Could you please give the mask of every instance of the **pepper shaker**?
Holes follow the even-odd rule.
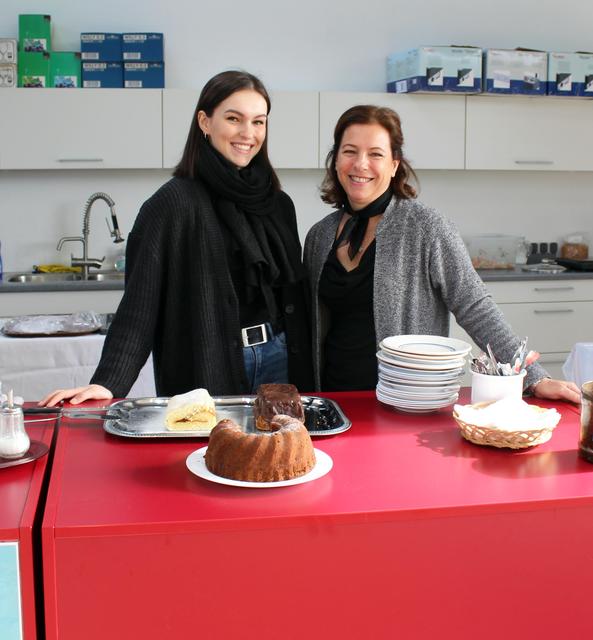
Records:
[[[13,404],[13,392],[12,389],[8,391],[8,401],[0,407],[0,456],[9,459],[14,459],[22,457],[29,450],[30,444],[30,439],[26,432],[24,424],[24,417],[22,408]]]

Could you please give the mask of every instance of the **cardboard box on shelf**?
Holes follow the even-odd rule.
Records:
[[[0,38],[0,64],[17,64],[17,40],[12,38]]]
[[[463,46],[422,46],[390,55],[387,60],[387,91],[392,93],[423,92],[453,92],[476,93],[481,92],[482,62],[482,51],[479,47]]]
[[[51,52],[51,16],[40,14],[21,14],[19,17],[19,52]]]
[[[124,62],[124,88],[164,88],[164,62]]]
[[[52,52],[50,59],[50,87],[59,88],[81,88],[81,56],[80,52]]]
[[[85,32],[81,34],[81,58],[83,62],[122,62],[122,39],[121,34],[117,33],[91,32]]]
[[[540,95],[545,95],[547,87],[547,52],[518,48],[516,49],[487,49],[484,54],[484,91],[488,93]]]
[[[88,62],[82,61],[82,88],[123,88],[123,62]]]
[[[50,53],[44,52],[20,52],[17,65],[18,73],[18,86],[26,88],[44,88],[49,86],[49,77]]]
[[[163,49],[163,33],[126,33],[122,34],[122,57],[123,61],[154,62],[161,62],[164,60]]]
[[[17,86],[17,64],[0,64],[0,88],[13,88]]]

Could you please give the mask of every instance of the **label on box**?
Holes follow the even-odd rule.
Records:
[[[140,60],[142,55],[138,52],[124,52],[123,55],[123,59],[127,61],[128,60]]]
[[[99,58],[99,53],[97,52],[81,52],[81,59],[84,60],[98,60]]]
[[[23,52],[47,52],[47,40],[43,38],[25,38],[23,41]]]
[[[46,88],[46,75],[24,75],[22,78],[22,87],[27,88]]]
[[[17,82],[17,78],[16,65],[12,64],[0,64],[0,87],[5,88],[11,88],[16,87]]]
[[[124,34],[123,36],[123,40],[125,43],[129,43],[144,42],[148,39],[146,34]]]
[[[0,38],[0,64],[12,63],[16,63],[17,49],[16,39],[10,39]]]
[[[56,75],[54,78],[54,88],[78,88],[78,80],[77,76]]]

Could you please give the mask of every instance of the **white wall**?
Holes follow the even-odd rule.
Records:
[[[397,0],[302,0],[292,3],[276,0],[205,2],[146,0],[142,3],[107,0],[87,2],[3,0],[0,16],[0,36],[17,37],[18,14],[46,12],[52,15],[54,50],[78,50],[80,31],[162,31],[165,35],[166,87],[200,87],[211,75],[226,68],[241,67],[260,75],[270,90],[330,90],[383,91],[385,82],[385,57],[389,52],[420,44],[473,44],[484,47],[514,47],[518,45],[549,50],[592,50],[593,4],[577,0],[567,0],[559,5],[535,0],[500,0],[495,3],[478,0],[418,0],[414,3]],[[592,231],[593,176],[589,174],[542,172],[430,172],[421,172],[422,199],[453,218],[463,233],[499,232],[518,233],[533,241],[558,240],[564,232],[582,229]],[[113,196],[124,235],[130,228],[139,206],[169,175],[163,171],[78,171],[0,171],[0,238],[5,271],[29,270],[33,264],[69,260],[69,252],[78,248],[65,246],[61,255],[54,250],[57,238],[81,233],[82,209],[89,194],[100,189]],[[296,202],[301,233],[328,210],[318,199],[321,171],[282,171],[280,180]],[[93,208],[90,255],[96,257],[115,255],[118,248],[110,243],[104,221],[106,211],[100,201]]]

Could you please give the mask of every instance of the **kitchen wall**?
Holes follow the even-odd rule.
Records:
[[[164,31],[167,88],[201,87],[210,76],[223,69],[241,67],[260,75],[270,90],[383,91],[385,82],[385,57],[389,52],[420,44],[473,44],[484,47],[529,47],[550,50],[593,50],[593,4],[572,0],[553,5],[535,0],[499,0],[496,4],[479,0],[418,0],[414,3],[397,0],[302,0],[291,4],[277,0],[260,0],[255,3],[232,0],[223,3],[144,0],[143,4],[110,0],[80,3],[3,0],[0,16],[0,36],[17,37],[18,13],[50,13],[53,21],[54,50],[78,50],[80,31]],[[498,232],[523,234],[533,241],[558,240],[566,231],[587,230],[593,235],[593,177],[590,173],[421,171],[422,200],[440,209],[455,221],[462,233]],[[65,246],[61,255],[54,250],[59,236],[80,234],[83,204],[91,193],[100,189],[113,196],[124,235],[130,228],[139,206],[169,175],[164,171],[0,171],[0,238],[5,271],[29,270],[32,264],[68,260],[71,247]],[[296,202],[302,234],[328,210],[317,198],[322,171],[280,171],[281,181]],[[107,210],[100,201],[93,208],[90,256],[115,256],[118,248],[110,243],[104,221]]]

